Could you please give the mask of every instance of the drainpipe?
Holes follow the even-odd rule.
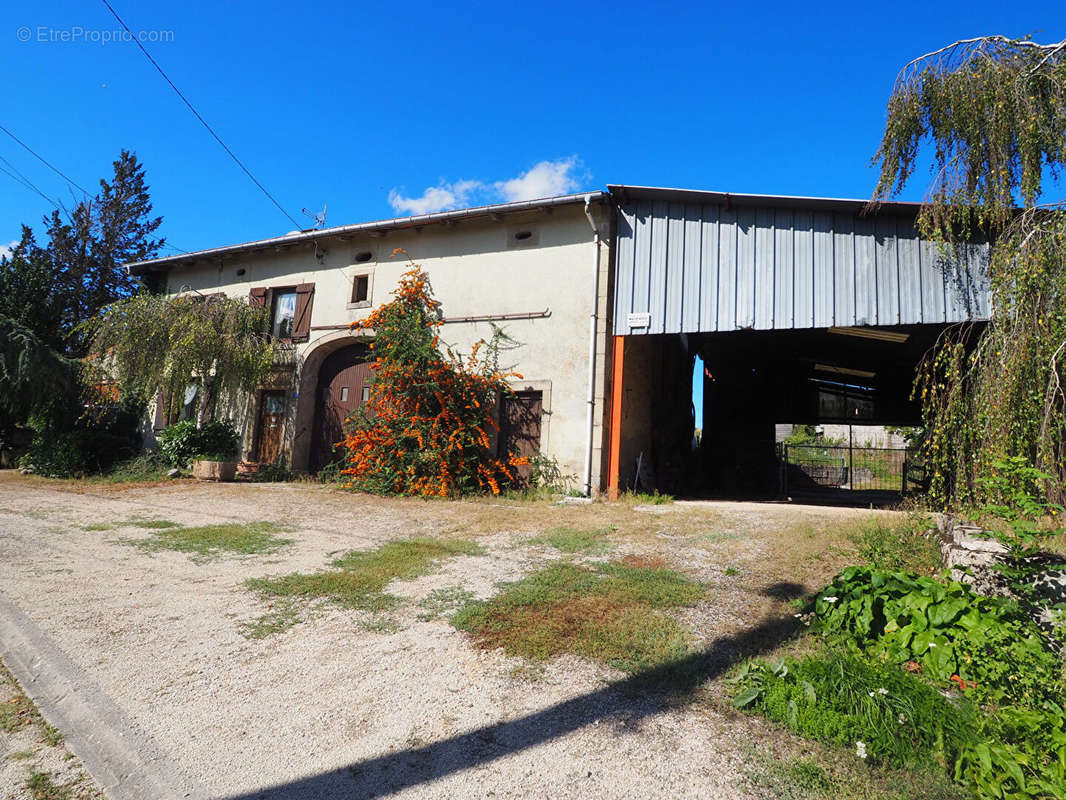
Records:
[[[589,326],[587,417],[586,424],[587,430],[584,478],[584,495],[591,497],[592,491],[591,483],[594,442],[595,380],[599,282],[600,262],[600,234],[590,209],[591,195],[586,195],[584,211],[594,235],[594,265],[592,303]]]

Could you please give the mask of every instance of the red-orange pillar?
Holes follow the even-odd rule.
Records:
[[[623,387],[624,349],[624,336],[614,336],[611,379],[611,403],[609,441],[608,476],[608,499],[617,501],[619,493],[620,453]]]

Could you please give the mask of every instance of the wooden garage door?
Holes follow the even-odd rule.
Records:
[[[333,445],[343,439],[345,421],[354,411],[365,403],[369,393],[369,380],[372,374],[369,353],[363,345],[354,345],[332,354],[325,359],[320,369],[316,401],[316,410],[311,465],[312,471],[317,471],[335,459]]]
[[[540,451],[541,439],[542,392],[538,391],[522,391],[501,399],[499,447],[499,457],[505,457],[511,453],[515,453],[520,456],[530,456]],[[519,467],[519,474],[524,479],[528,479],[531,470],[530,466]]]

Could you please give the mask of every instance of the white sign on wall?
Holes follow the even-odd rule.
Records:
[[[627,316],[627,324],[629,328],[648,328],[650,325],[650,313],[646,312],[640,312],[638,313],[629,313]]]

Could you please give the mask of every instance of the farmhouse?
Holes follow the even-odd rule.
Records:
[[[499,324],[522,345],[505,355],[518,373],[513,396],[501,400],[498,448],[551,456],[587,493],[642,488],[697,495],[764,495],[779,492],[784,466],[773,436],[781,423],[911,425],[920,421],[910,392],[917,363],[947,325],[958,323],[982,324],[988,315],[987,246],[977,242],[947,255],[915,231],[916,203],[884,203],[870,211],[864,201],[732,194],[616,185],[608,190],[302,232],[128,265],[132,274],[165,273],[167,292],[243,296],[270,309],[272,335],[287,343],[285,362],[236,415],[244,429],[243,456],[263,462],[283,461],[300,471],[316,471],[329,462],[344,419],[367,398],[370,353],[366,336],[348,327],[385,300],[411,261],[426,269],[444,315],[443,340],[465,351]],[[703,418],[693,418],[693,363],[703,360]],[[170,422],[158,408],[155,425]]]

